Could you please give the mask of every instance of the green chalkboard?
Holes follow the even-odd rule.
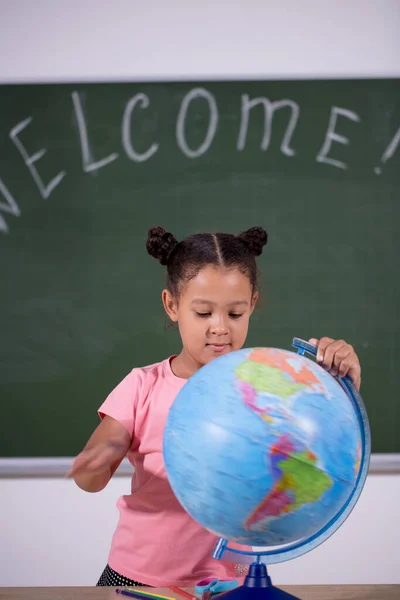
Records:
[[[195,82],[53,85],[5,85],[0,87],[0,383],[1,417],[0,455],[7,457],[71,456],[78,452],[97,423],[96,408],[131,368],[158,361],[179,350],[179,335],[167,327],[159,297],[164,283],[164,269],[145,252],[147,228],[160,224],[180,238],[198,230],[239,232],[258,223],[269,231],[269,243],[259,261],[264,289],[246,344],[290,348],[292,337],[328,336],[344,338],[355,346],[363,367],[362,393],[370,415],[374,452],[400,452],[399,367],[400,363],[399,270],[400,208],[400,80],[372,80]]]

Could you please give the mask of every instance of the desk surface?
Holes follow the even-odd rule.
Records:
[[[347,585],[317,586],[281,586],[287,591],[303,600],[400,600],[400,585]],[[107,587],[60,587],[12,588],[0,587],[0,600],[120,600],[127,596],[117,596],[115,588]],[[152,591],[182,600],[183,599],[165,588],[156,588]]]

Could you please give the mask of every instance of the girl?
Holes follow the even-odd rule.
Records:
[[[161,587],[173,585],[190,586],[207,577],[230,578],[240,576],[239,567],[225,561],[214,561],[212,554],[217,538],[197,524],[181,507],[168,484],[162,456],[163,432],[168,412],[177,394],[189,377],[214,358],[241,348],[245,342],[250,318],[258,298],[258,277],[255,257],[260,255],[268,236],[262,227],[255,227],[237,236],[221,233],[192,235],[180,242],[162,228],[154,227],[148,232],[147,251],[167,268],[167,285],[162,294],[163,305],[169,318],[178,325],[182,343],[181,353],[153,365],[133,369],[108,397],[99,409],[101,421],[82,452],[76,458],[70,473],[79,487],[89,492],[97,492],[105,487],[126,454],[134,469],[130,494],[122,496],[118,502],[120,517],[113,539],[108,563],[97,585],[147,585]],[[319,341],[312,338],[310,342],[318,345],[318,361],[334,375],[350,375],[358,388],[360,384],[360,365],[353,348],[345,342],[324,338]]]

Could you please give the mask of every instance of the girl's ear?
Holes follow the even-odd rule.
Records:
[[[178,309],[177,304],[175,299],[171,293],[168,289],[164,289],[162,293],[162,300],[164,308],[168,316],[175,324],[178,320]]]
[[[256,291],[253,295],[251,303],[250,313],[251,315],[255,307],[259,297],[259,293],[257,292]]]

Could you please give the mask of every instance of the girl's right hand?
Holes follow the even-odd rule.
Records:
[[[67,473],[67,477],[73,477],[77,485],[82,489],[89,492],[97,492],[104,488],[131,446],[131,438],[128,432],[123,425],[116,420],[109,416],[104,416],[102,421],[93,433],[82,452],[75,458],[71,470]]]
[[[73,477],[80,474],[85,473],[92,475],[98,475],[106,472],[110,472],[114,463],[120,462],[126,453],[126,448],[124,444],[117,443],[113,441],[107,441],[85,448],[75,459],[71,469],[66,477]]]

